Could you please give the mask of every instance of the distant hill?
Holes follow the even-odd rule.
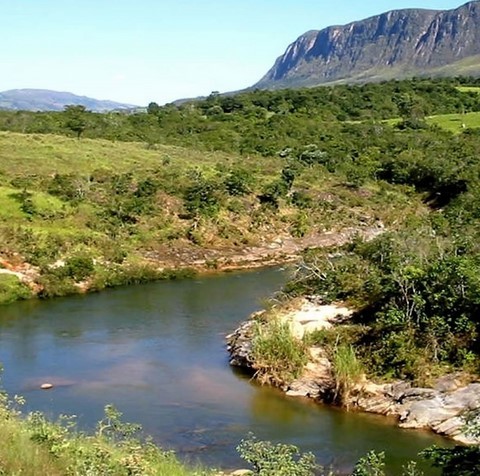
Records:
[[[0,109],[39,111],[56,111],[63,110],[66,105],[83,105],[89,110],[97,112],[104,112],[114,110],[126,110],[138,108],[138,106],[106,100],[99,100],[83,96],[79,96],[68,92],[62,92],[39,89],[17,89],[0,92]]]
[[[291,44],[268,72],[254,87],[264,89],[310,86],[329,83],[351,83],[404,78],[413,76],[480,75],[480,1],[474,1],[452,10],[435,10],[413,9],[396,10],[342,26],[331,26],[319,31],[308,31]]]

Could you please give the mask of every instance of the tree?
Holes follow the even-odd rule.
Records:
[[[79,139],[85,130],[87,125],[86,115],[87,111],[84,105],[66,105],[64,111],[65,116],[66,114],[66,127],[72,131],[77,134],[77,138]]]
[[[147,107],[147,112],[148,114],[157,115],[160,111],[161,108],[160,107],[156,102],[150,102]]]

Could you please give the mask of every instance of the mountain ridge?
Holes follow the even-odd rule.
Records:
[[[0,92],[0,109],[15,110],[42,111],[61,111],[68,105],[83,105],[88,109],[95,112],[106,112],[114,110],[128,110],[138,108],[138,106],[109,100],[101,100],[92,98],[85,96],[80,96],[69,92],[57,91],[45,89],[35,89],[27,88],[25,89],[14,89]]]
[[[463,63],[470,58],[474,62],[466,69],[468,74],[480,75],[480,61],[475,60],[480,57],[480,1],[476,0],[451,10],[407,9],[393,10],[343,25],[333,25],[320,30],[310,30],[300,36],[288,46],[283,55],[279,56],[272,67],[252,88],[273,89],[285,87],[298,87],[343,82],[365,82],[371,80],[398,79],[416,75],[434,75],[451,74],[457,64],[458,72],[463,73]]]

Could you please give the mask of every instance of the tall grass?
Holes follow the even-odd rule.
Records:
[[[289,324],[285,322],[281,322],[278,318],[273,318],[266,322],[257,322],[254,328],[254,336],[252,342],[252,354],[257,375],[260,381],[280,386],[290,381],[299,376],[308,359],[306,346],[302,341],[295,338],[291,333]]]
[[[351,392],[357,383],[360,381],[364,374],[363,367],[361,363],[356,356],[353,346],[349,344],[337,344],[333,350],[333,368],[335,380],[335,389],[334,400],[343,405],[348,407],[349,399]]]

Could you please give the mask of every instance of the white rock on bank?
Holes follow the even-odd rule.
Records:
[[[337,324],[346,320],[353,314],[353,310],[336,305],[328,305],[318,304],[309,300],[305,299],[298,310],[292,311],[280,316],[281,322],[288,322],[290,326],[292,335],[301,340],[305,334],[318,330],[330,328]]]

